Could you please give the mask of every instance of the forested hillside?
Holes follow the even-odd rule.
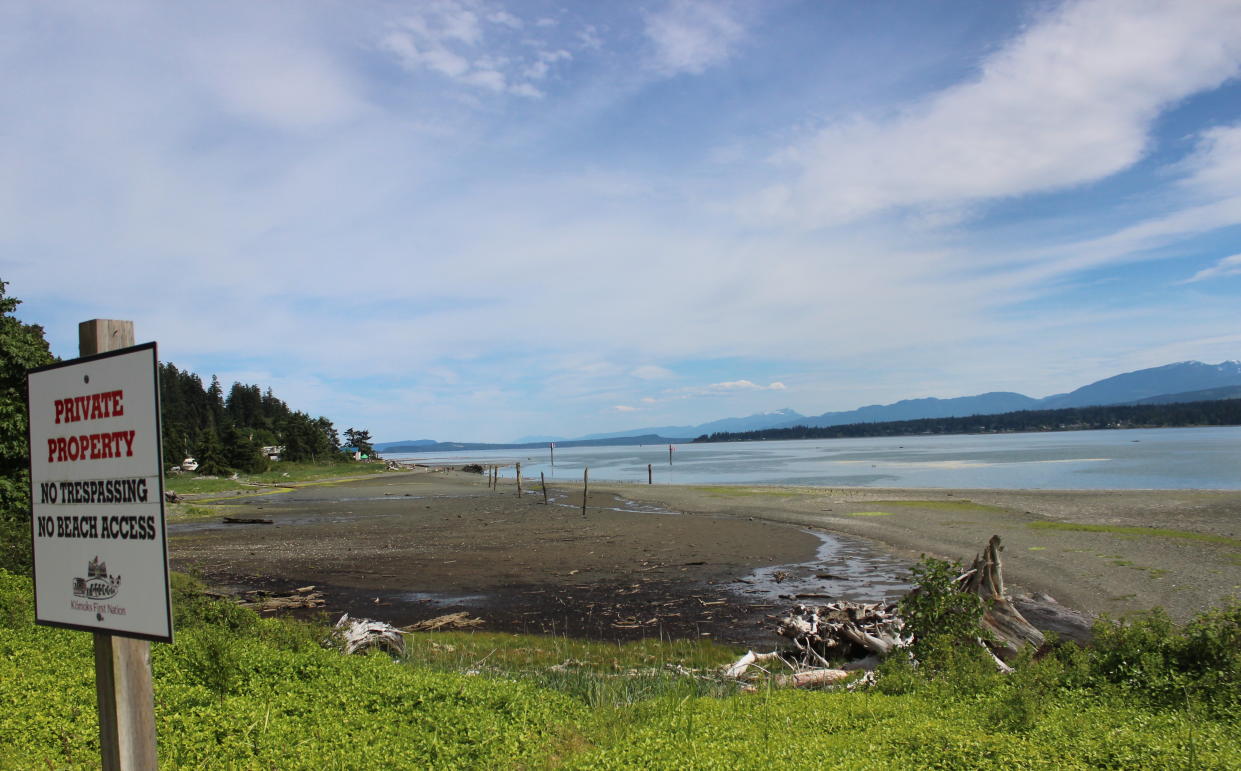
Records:
[[[996,433],[1199,426],[1241,425],[1241,398],[1187,403],[1070,408],[1051,410],[1025,410],[992,415],[847,424],[824,427],[801,426],[734,433],[721,432],[698,437],[694,442],[709,442],[868,437],[930,434]]]
[[[176,464],[189,455],[198,459],[201,473],[219,473],[229,469],[246,472],[262,471],[267,462],[260,451],[263,446],[282,446],[281,459],[293,461],[320,460],[337,454],[341,447],[339,436],[332,423],[325,417],[311,418],[307,413],[293,410],[268,389],[264,391],[257,385],[234,383],[226,395],[217,377],[206,387],[196,373],[178,369],[173,363],[161,363],[160,379],[163,449],[165,464]]]

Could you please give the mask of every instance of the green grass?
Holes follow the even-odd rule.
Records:
[[[1008,513],[1007,509],[1000,507],[982,504],[967,500],[952,501],[936,500],[889,500],[887,501],[876,501],[875,505],[889,507],[904,507],[950,511],[980,511],[998,513]]]
[[[1102,625],[1098,650],[1084,652],[1071,645],[1041,659],[1018,662],[1016,675],[1006,677],[962,659],[954,668],[886,666],[878,688],[862,692],[773,690],[759,680],[756,692],[744,693],[714,673],[741,652],[710,642],[649,640],[623,644],[483,632],[430,633],[408,636],[408,657],[398,662],[385,655],[347,657],[320,647],[323,626],[269,618],[202,595],[194,579],[174,573],[177,643],[152,646],[159,753],[164,768],[488,768],[643,769],[722,768],[1241,768],[1241,606],[1225,609],[1178,630],[1157,614],[1130,625]],[[93,768],[99,765],[90,634],[32,625],[30,580],[0,570],[0,765],[6,768]]]
[[[253,484],[266,484],[307,483],[343,477],[360,477],[382,473],[387,469],[382,463],[332,462],[319,463],[303,462],[274,462],[267,471],[255,474],[239,475],[238,480],[223,478],[204,478],[194,474],[169,475],[165,480],[165,488],[181,495],[252,490]]]
[[[851,512],[847,514],[847,516],[862,517],[870,517],[893,516],[895,515],[891,512],[877,511],[864,511],[860,512]]]
[[[1039,521],[1028,523],[1028,527],[1046,530],[1088,532],[1104,533],[1129,536],[1147,536],[1182,539],[1233,546],[1241,546],[1241,539],[1224,536],[1170,529],[1133,526],[1102,525]]]

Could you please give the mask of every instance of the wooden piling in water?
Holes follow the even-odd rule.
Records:
[[[544,472],[540,472],[540,479],[544,501],[544,505],[548,505],[548,495],[545,481],[545,477]]]
[[[648,485],[653,484],[652,464],[648,463]]]
[[[517,461],[516,466],[516,488],[518,497],[522,496],[522,486],[521,467],[521,463]]]
[[[585,467],[583,474],[583,488],[582,511],[582,516],[585,517],[586,513],[588,493],[588,467]]]

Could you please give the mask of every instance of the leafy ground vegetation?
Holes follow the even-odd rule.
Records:
[[[257,492],[255,485],[279,486],[285,484],[320,482],[325,484],[345,478],[359,477],[386,472],[386,466],[381,463],[356,462],[349,459],[338,460],[334,458],[328,460],[295,462],[289,461],[269,462],[267,470],[251,473],[238,473],[236,478],[185,474],[165,477],[165,489],[182,495],[209,493],[230,493],[238,491]]]
[[[785,691],[757,682],[749,692],[713,674],[739,652],[711,643],[647,641],[621,644],[490,633],[429,633],[412,636],[404,660],[378,654],[350,658],[322,646],[324,625],[265,618],[226,602],[205,597],[192,579],[176,577],[177,643],[152,646],[161,763],[170,768],[301,768],[390,766],[413,768],[736,768],[1241,768],[1241,604],[1215,611],[1180,629],[1157,613],[1123,624],[1104,622],[1090,651],[1067,645],[1040,659],[1019,661],[1015,675],[1001,676],[968,646],[926,639],[918,668],[897,656],[882,666],[877,686],[863,691]],[[0,569],[0,765],[16,768],[91,768],[98,762],[90,634],[33,626],[30,580]],[[946,610],[930,599],[921,608],[927,619]],[[929,565],[922,578],[934,581],[936,566]]]

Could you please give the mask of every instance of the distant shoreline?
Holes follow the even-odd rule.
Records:
[[[741,432],[720,432],[697,437],[693,443],[739,442],[785,440],[890,437],[932,435],[976,435],[1136,429],[1213,427],[1241,425],[1241,399],[1224,399],[1197,402],[1064,408],[1052,410],[1023,410],[994,414],[873,422],[863,422],[817,427],[803,425]]]

